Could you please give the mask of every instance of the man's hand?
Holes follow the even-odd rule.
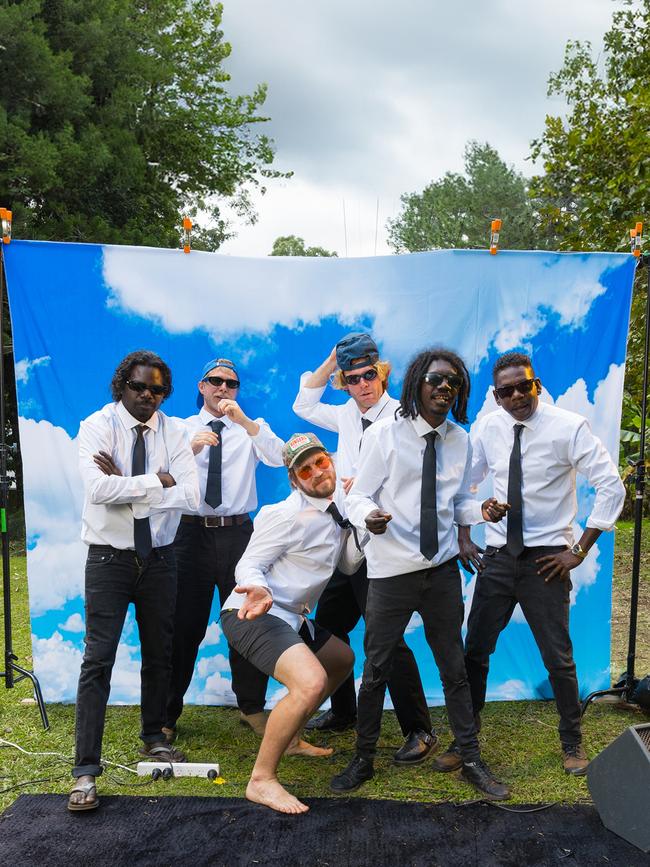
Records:
[[[266,588],[258,586],[235,586],[235,592],[246,594],[246,598],[238,612],[238,618],[243,620],[254,619],[268,612],[273,603],[273,598]]]
[[[236,401],[228,398],[224,398],[217,404],[217,410],[235,423],[243,427],[250,436],[257,436],[260,430],[260,426],[246,415]]]
[[[176,484],[175,480],[172,475],[167,472],[163,472],[161,471],[156,474],[161,482],[163,488],[167,488],[175,486]]]
[[[96,464],[104,474],[122,476],[122,473],[113,460],[111,456],[107,452],[101,451],[97,454],[93,455],[93,459]]]
[[[483,569],[483,563],[481,557],[485,550],[481,548],[472,541],[469,527],[459,526],[458,530],[459,558],[464,569],[474,575],[474,571],[479,572]]]
[[[482,503],[481,509],[484,520],[488,522],[496,523],[502,520],[505,516],[510,508],[510,505],[506,503],[499,503],[493,496]]]
[[[376,535],[385,534],[388,522],[393,519],[390,514],[378,509],[375,509],[365,519],[366,526],[369,532]]]
[[[203,430],[195,434],[191,441],[191,446],[193,454],[196,455],[201,452],[205,446],[214,446],[218,445],[219,439],[218,435],[214,432],[210,430]]]
[[[537,574],[544,575],[545,584],[557,578],[567,582],[570,578],[570,571],[580,565],[583,561],[581,558],[571,553],[570,549],[567,550],[554,554],[547,555],[537,558],[536,562],[540,567]]]
[[[354,477],[341,477],[341,480],[344,492],[347,495],[352,487],[355,479]]]

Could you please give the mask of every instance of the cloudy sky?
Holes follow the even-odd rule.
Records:
[[[222,247],[221,252],[246,256],[267,255],[277,235],[298,234],[309,244],[322,245],[343,255],[363,256],[387,253],[385,221],[399,212],[399,194],[418,190],[448,170],[461,171],[464,145],[470,139],[490,142],[508,163],[530,174],[529,142],[542,132],[545,115],[562,113],[563,101],[546,97],[548,75],[560,68],[568,39],[590,40],[598,54],[613,11],[621,5],[613,0],[545,0],[536,4],[515,0],[451,3],[434,0],[326,0],[224,0],[223,30],[234,51],[228,63],[234,91],[245,94],[262,81],[270,86],[265,111],[273,120],[265,127],[277,145],[276,167],[296,173],[291,180],[274,182],[266,196],[258,201],[259,224],[238,229],[238,237]]]

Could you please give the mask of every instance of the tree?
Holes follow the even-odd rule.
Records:
[[[568,41],[563,68],[549,79],[549,93],[563,96],[570,108],[566,118],[547,116],[543,135],[532,143],[532,158],[542,162],[544,173],[532,179],[531,190],[538,199],[541,224],[553,235],[557,248],[571,250],[624,250],[629,244],[628,229],[645,216],[650,195],[650,175],[647,162],[648,135],[650,117],[650,0],[632,3],[624,0],[626,8],[614,13],[612,27],[605,35],[604,69],[601,75],[597,61],[592,58],[590,42]]]
[[[413,252],[439,248],[487,247],[489,243],[490,225],[491,219],[498,217],[504,221],[500,242],[501,246],[513,249],[530,249],[538,246],[535,242],[535,216],[533,204],[529,198],[526,179],[502,161],[497,151],[488,144],[470,141],[465,148],[465,174],[448,172],[439,180],[431,182],[422,192],[401,195],[402,211],[398,217],[388,223],[389,242],[396,252]]]
[[[319,257],[337,257],[337,252],[333,251],[329,251],[322,247],[305,247],[304,239],[294,235],[276,237],[270,256],[296,256]]]
[[[537,199],[541,225],[560,250],[629,250],[629,229],[649,215],[647,210],[650,199],[650,175],[647,156],[650,113],[650,0],[635,2],[623,0],[625,8],[614,12],[611,27],[604,37],[605,51],[603,69],[592,57],[590,44],[573,41],[567,43],[563,68],[549,79],[549,93],[562,95],[569,106],[566,118],[547,116],[543,135],[532,143],[532,158],[541,161],[545,173],[532,179],[531,190]],[[623,432],[621,460],[633,452],[640,426],[647,276],[644,268],[635,281],[628,340],[622,426]]]
[[[223,63],[232,51],[221,30],[222,6],[207,0],[25,0],[0,6],[0,203],[14,211],[14,226],[23,237],[177,247],[183,212],[195,218],[194,247],[215,250],[229,233],[220,205],[226,200],[254,220],[246,190],[280,173],[272,169],[273,143],[255,127],[267,119],[258,114],[267,92],[262,84],[247,96],[231,96]]]

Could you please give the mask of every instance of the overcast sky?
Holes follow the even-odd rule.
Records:
[[[597,55],[614,10],[621,5],[611,0],[542,0],[536,3],[512,0],[445,2],[438,0],[224,0],[223,31],[233,50],[227,65],[234,92],[249,93],[260,81],[269,84],[264,113],[272,118],[263,128],[276,142],[276,168],[295,172],[290,180],[272,181],[265,197],[255,197],[260,220],[254,227],[238,226],[238,236],[224,245],[219,252],[245,256],[267,256],[277,235],[301,235],[308,245],[321,245],[350,257],[391,253],[386,241],[386,220],[400,212],[400,194],[419,190],[446,171],[462,170],[464,145],[470,138],[491,143],[507,163],[530,175],[533,167],[526,161],[531,140],[542,133],[545,115],[563,113],[563,101],[546,96],[549,73],[561,68],[566,44],[569,39],[590,40]]]

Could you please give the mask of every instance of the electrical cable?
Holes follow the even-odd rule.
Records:
[[[24,754],[32,756],[48,756],[57,757],[66,761],[74,766],[74,759],[59,752],[53,752],[49,751],[45,752],[30,751],[23,748],[17,744],[6,740],[0,737],[0,746],[10,746],[18,750]],[[137,771],[123,764],[103,758],[99,760],[102,765],[109,765],[118,767],[130,773],[137,775]]]

